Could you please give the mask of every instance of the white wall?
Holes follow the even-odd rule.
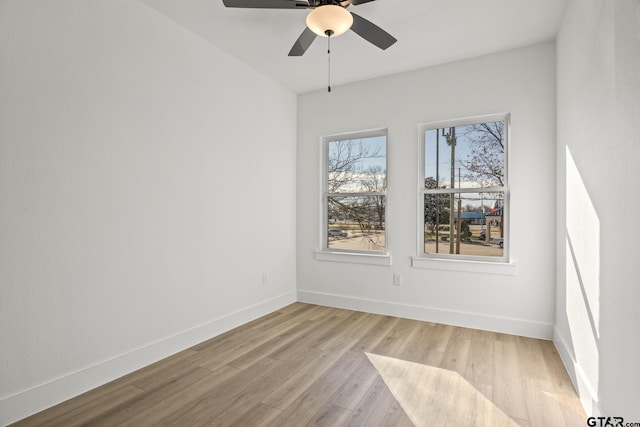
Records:
[[[296,96],[141,3],[124,0],[106,2],[71,0],[53,2],[2,0],[0,8],[0,424],[9,423],[295,300],[295,180]],[[261,273],[268,274],[268,285],[262,285]]]
[[[557,196],[558,206],[557,251],[558,255],[556,327],[554,338],[589,414],[624,417],[627,422],[640,421],[640,317],[639,256],[640,229],[637,225],[637,217],[640,212],[638,168],[640,151],[640,0],[571,0],[557,42],[558,131],[557,142]]]
[[[331,94],[321,91],[299,95],[298,102],[297,270],[298,296],[302,300],[499,331],[550,338],[554,319],[555,227],[555,162],[555,44],[547,43],[529,47],[333,88]],[[496,113],[511,112],[512,134],[510,151],[511,221],[511,255],[518,268],[515,275],[480,274],[467,272],[418,269],[411,267],[411,257],[416,255],[417,169],[417,125],[422,123]],[[388,126],[388,249],[392,256],[392,266],[377,266],[321,261],[315,259],[314,252],[320,248],[320,205],[321,201],[320,138],[326,135]],[[393,272],[402,274],[403,282],[400,287],[391,286]]]

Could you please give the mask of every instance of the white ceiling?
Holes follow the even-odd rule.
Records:
[[[568,0],[377,0],[348,9],[371,21],[397,38],[398,42],[384,52],[350,31],[332,40],[331,53],[332,86],[448,62],[547,41],[555,39]],[[304,28],[307,10],[225,8],[221,0],[142,0],[148,5],[259,71],[298,93],[323,88],[327,86],[327,39],[318,37],[303,57],[287,57],[289,50]]]

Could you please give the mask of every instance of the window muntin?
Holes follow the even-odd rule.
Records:
[[[357,252],[386,252],[386,144],[387,138],[386,129],[331,137],[324,140],[325,169],[325,179],[323,231],[326,250]]]
[[[428,257],[499,261],[508,261],[507,216],[507,169],[508,115],[499,115],[420,126],[421,171],[420,194],[419,247],[417,254]]]

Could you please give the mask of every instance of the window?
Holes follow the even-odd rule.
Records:
[[[419,198],[419,247],[418,254],[426,257],[494,261],[507,261],[508,238],[507,225],[508,203],[507,170],[508,115],[498,115],[420,126],[420,159],[421,166]]]
[[[386,148],[387,134],[386,129],[328,137],[324,139],[324,211],[322,228],[324,236],[325,250],[344,252],[382,253],[386,251]]]

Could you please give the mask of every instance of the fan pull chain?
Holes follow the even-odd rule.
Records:
[[[327,50],[328,56],[328,92],[331,92],[331,48],[330,44],[331,36],[334,32],[331,30],[327,30],[326,29],[325,34],[327,34],[328,46],[328,52]]]

